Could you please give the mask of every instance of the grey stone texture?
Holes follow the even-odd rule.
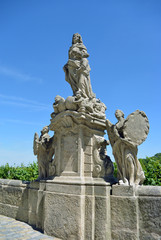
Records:
[[[161,240],[161,187],[157,186],[135,186],[113,185],[112,187],[102,179],[97,179],[82,181],[79,177],[78,180],[70,178],[68,182],[66,176],[62,177],[57,177],[53,180],[43,180],[24,184],[20,181],[10,183],[10,180],[0,180],[0,214],[14,218],[28,223],[42,230],[47,234],[51,236],[60,238],[63,240],[77,239],[84,240],[89,239],[93,240],[98,239],[113,240],[118,239],[153,240]]]
[[[113,153],[117,166],[118,172],[118,176],[119,184],[130,185],[140,185],[144,182],[145,176],[143,170],[139,161],[137,158],[137,154],[138,150],[137,146],[141,144],[146,138],[148,134],[149,130],[149,123],[146,114],[142,111],[137,110],[128,116],[127,119],[124,119],[124,113],[120,110],[116,110],[115,115],[118,121],[114,126],[107,118],[106,125],[110,143],[112,147]]]
[[[161,239],[161,187],[157,186],[136,186],[112,185],[111,208],[111,221],[112,239],[138,239],[136,240],[152,239],[150,240],[157,239],[157,240]]]

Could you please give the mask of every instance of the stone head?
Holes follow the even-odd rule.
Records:
[[[56,95],[55,99],[55,103],[57,103],[63,98],[61,96],[57,95]]]
[[[122,111],[118,109],[118,110],[115,111],[115,116],[119,121],[120,118],[124,118],[124,114],[123,111]]]
[[[83,42],[82,39],[81,35],[79,33],[75,33],[73,36],[72,40],[72,44],[78,43],[82,43]]]
[[[50,127],[46,126],[42,128],[44,129],[41,130],[41,134],[44,135],[44,134],[49,132],[49,128]]]

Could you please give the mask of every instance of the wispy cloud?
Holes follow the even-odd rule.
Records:
[[[47,111],[51,110],[51,107],[49,105],[45,104],[35,101],[29,100],[24,98],[12,96],[8,96],[1,94],[0,95],[0,104],[10,105],[14,106],[30,108],[32,110],[36,110],[40,111],[45,110],[49,110]]]
[[[0,74],[3,75],[11,77],[16,80],[23,82],[33,82],[42,83],[43,80],[40,78],[34,77],[16,70],[8,68],[9,67],[0,66]]]

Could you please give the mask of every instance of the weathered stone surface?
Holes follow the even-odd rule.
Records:
[[[112,234],[111,236],[112,238],[110,239],[115,240],[140,240],[142,239],[138,239],[138,237],[136,233],[131,231],[130,229],[126,230],[112,230]]]
[[[19,187],[5,186],[3,186],[3,202],[4,204],[8,204],[16,206],[19,206],[20,205],[23,193],[23,189]]]
[[[104,240],[110,240],[111,238],[111,226],[110,221],[111,223],[110,208],[110,199],[106,197],[100,197],[96,196],[95,199],[95,235],[94,239],[97,240],[101,239]]]
[[[81,208],[85,207],[81,204],[81,197],[79,196],[74,195],[70,195],[51,193],[46,193],[45,202],[45,215],[44,230],[46,234],[61,238],[62,239],[68,239],[82,239],[83,231],[82,227],[83,228],[81,220],[82,216],[81,215]]]
[[[122,229],[126,230],[129,229],[135,231],[136,231],[137,227],[137,211],[136,207],[137,203],[135,198],[133,197],[123,197],[111,196],[111,224],[112,230],[117,230]]]
[[[126,119],[124,123],[123,130],[124,137],[129,139],[129,140],[137,145],[140,145],[147,137],[149,130],[149,123],[148,119],[146,115],[143,111],[136,110],[136,111],[130,114]]]
[[[77,33],[73,35],[72,44],[72,45],[69,50],[69,59],[67,63],[64,67],[65,77],[66,81],[70,84],[73,91],[74,96],[80,94],[81,97],[90,99],[94,97],[95,96],[93,92],[92,93],[92,89],[90,81],[90,76],[89,74],[91,69],[90,68],[87,59],[89,55],[86,48],[83,44],[82,38],[81,38],[80,34]]]
[[[143,142],[147,136],[148,132],[149,126],[148,120],[144,112],[138,110],[133,113],[125,120],[124,117],[124,113],[120,110],[116,110],[115,115],[118,121],[114,126],[108,119],[106,122],[107,130],[111,146],[112,146],[113,153],[117,166],[118,172],[117,176],[120,184],[129,185],[141,185],[145,178],[145,176],[140,163],[137,157],[137,150],[138,152],[137,146]]]
[[[159,234],[153,233],[149,233],[151,232],[140,229],[140,231],[139,240],[161,240],[161,235]]]
[[[153,196],[157,197],[156,196],[160,197],[159,196],[161,197],[161,187],[159,186],[138,186],[136,189],[136,195],[141,196],[146,196],[148,197]]]
[[[148,233],[151,235],[160,235],[161,237],[161,197],[139,197],[138,203],[139,211],[139,225],[142,236],[143,237],[144,235],[144,239]],[[142,233],[146,232],[145,233],[145,234]]]
[[[2,192],[3,194],[2,186],[0,184],[0,202],[2,202]]]
[[[51,192],[66,194],[74,194],[81,195],[81,185],[79,186],[80,185],[68,184],[60,184],[62,183],[56,184],[52,183],[48,183],[46,186],[46,191]]]
[[[48,178],[50,174],[49,173],[49,162],[51,162],[53,156],[55,151],[53,147],[53,143],[54,139],[53,136],[51,139],[49,135],[48,136],[49,128],[49,127],[47,126],[43,128],[41,132],[41,136],[39,137],[37,133],[36,134],[35,132],[33,145],[34,155],[37,155],[38,167],[39,172],[39,176],[38,179],[41,179]]]
[[[86,196],[85,199],[85,239],[94,239],[94,224],[92,220],[93,219],[95,218],[94,209],[94,200],[95,202],[94,196]]]
[[[128,186],[122,185],[113,185],[112,188],[112,195],[115,196],[134,196],[135,194],[135,186],[131,186],[127,185]]]
[[[18,207],[16,206],[11,205],[7,204],[0,203],[0,214],[2,215],[16,219],[18,210]]]
[[[28,189],[28,196],[29,198],[28,203],[28,207],[29,211],[34,212],[32,213],[36,213],[37,206],[38,196],[38,190],[30,189]]]

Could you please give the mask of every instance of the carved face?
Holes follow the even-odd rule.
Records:
[[[48,126],[45,126],[41,131],[41,133],[42,135],[49,132],[49,130]]]
[[[124,119],[124,113],[120,110],[116,110],[115,115],[117,119],[120,119],[122,116]]]
[[[76,33],[75,35],[74,33],[72,40],[72,44],[78,43],[82,43],[82,39],[80,34]]]

